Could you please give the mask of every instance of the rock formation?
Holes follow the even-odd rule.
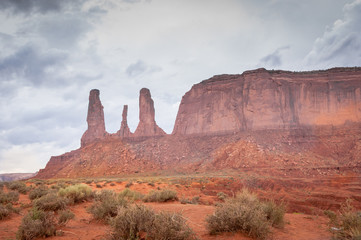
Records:
[[[83,135],[81,139],[81,145],[82,147],[90,143],[101,139],[108,135],[105,129],[104,116],[103,107],[102,105],[99,97],[100,93],[98,89],[94,89],[90,91],[89,100],[87,119],[88,128]]]
[[[221,169],[237,169],[237,171],[257,171],[261,174],[266,172],[285,176],[308,175],[320,174],[325,175],[346,170],[361,173],[361,68],[335,68],[330,70],[306,72],[269,71],[262,69],[244,72],[240,75],[219,75],[195,85],[183,97],[181,102],[172,135],[168,135],[156,125],[154,104],[148,89],[141,89],[139,100],[139,123],[134,135],[130,132],[127,122],[127,105],[123,109],[123,118],[120,130],[115,134],[110,135],[105,131],[103,109],[99,99],[99,90],[90,91],[88,117],[88,130],[83,134],[81,148],[50,159],[45,169],[39,171],[37,178],[52,178],[97,176],[144,172],[158,173],[163,170],[167,173],[214,171]]]
[[[120,129],[117,133],[118,136],[122,138],[126,138],[130,137],[132,133],[131,133],[129,128],[128,125],[127,121],[128,105],[124,105],[123,110],[122,116],[122,120],[121,124]]]
[[[183,135],[194,134],[209,134],[231,132],[237,132],[247,130],[278,129],[289,129],[330,125],[335,126],[342,125],[348,122],[361,122],[361,68],[336,68],[324,71],[302,72],[270,71],[263,69],[245,72],[240,75],[224,75],[216,76],[193,86],[191,90],[184,95],[181,102],[174,127],[173,134]]]
[[[134,133],[134,137],[142,137],[157,136],[161,136],[167,134],[156,124],[155,120],[155,116],[154,103],[151,97],[151,95],[149,89],[144,88],[140,90],[139,103],[139,123],[135,132]]]

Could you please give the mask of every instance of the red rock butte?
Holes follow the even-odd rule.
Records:
[[[103,107],[99,97],[99,90],[91,90],[90,94],[87,120],[88,128],[82,137],[80,149],[50,159],[45,169],[39,170],[38,178],[102,176],[133,173],[171,171],[176,172],[211,171],[222,169],[229,169],[276,172],[278,174],[325,174],[346,169],[361,171],[361,68],[356,67],[304,72],[258,69],[235,75],[218,75],[193,86],[183,97],[178,112],[172,134],[167,134],[156,124],[154,104],[149,90],[144,88],[140,90],[139,105],[139,125],[133,134],[130,130],[127,121],[128,106],[124,105],[120,130],[116,133],[110,134],[105,131]]]

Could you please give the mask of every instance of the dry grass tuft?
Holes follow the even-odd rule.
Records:
[[[150,191],[147,195],[144,196],[143,201],[146,202],[164,202],[177,200],[177,192],[173,190],[165,189],[163,190],[154,190]]]

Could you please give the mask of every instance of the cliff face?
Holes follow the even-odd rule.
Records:
[[[184,95],[181,102],[175,124],[173,134],[179,135],[198,134],[206,134],[230,132],[236,132],[244,130],[277,129],[290,129],[313,126],[342,125],[348,122],[361,122],[361,68],[340,68],[323,71],[305,72],[298,73],[282,71],[269,71],[262,69],[246,72],[241,75],[224,75],[216,76],[193,86],[191,90]]]
[[[361,172],[361,68],[338,68],[323,71],[303,72],[269,71],[262,69],[246,72],[240,75],[219,75],[195,85],[183,97],[172,134],[168,135],[156,124],[154,104],[148,89],[141,89],[139,100],[139,124],[134,134],[130,132],[127,121],[127,108],[125,104],[120,130],[115,134],[108,134],[105,130],[103,108],[100,101],[98,90],[91,90],[89,98],[88,121],[88,130],[84,133],[80,149],[51,158],[45,169],[39,171],[37,178],[54,178],[114,175],[143,172],[177,172],[212,171],[229,168],[245,171],[271,172],[278,174],[326,174],[344,169]]]

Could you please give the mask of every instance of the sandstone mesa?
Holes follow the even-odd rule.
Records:
[[[134,133],[130,131],[127,122],[128,105],[124,105],[121,124],[118,132],[111,134],[106,132],[105,128],[103,107],[101,103],[99,90],[90,90],[87,121],[88,128],[81,138],[81,148],[60,156],[52,157],[45,168],[39,171],[37,178],[82,177],[170,171],[175,173],[201,171],[212,171],[222,169],[234,169],[238,171],[257,171],[283,175],[292,174],[304,175],[325,174],[346,170],[361,171],[361,68],[354,68],[335,68],[321,71],[299,72],[259,69],[235,75],[218,75],[193,86],[183,97],[178,112],[172,134],[167,134],[156,124],[154,104],[149,90],[144,88],[140,90],[139,103],[139,123]]]

